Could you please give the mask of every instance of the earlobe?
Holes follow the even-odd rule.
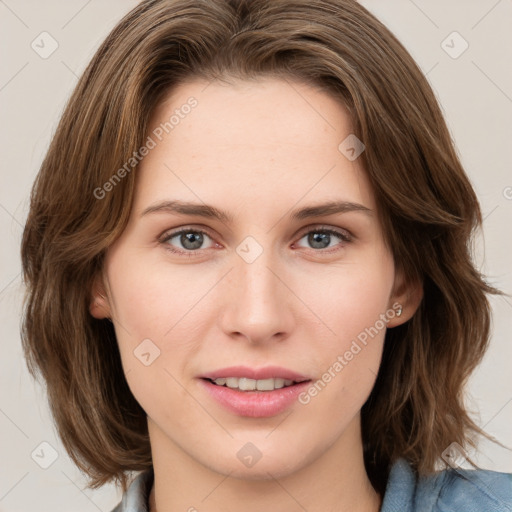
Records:
[[[389,321],[387,325],[389,329],[403,324],[410,320],[417,310],[423,297],[423,284],[418,280],[406,283],[404,278],[400,275],[398,286],[395,287],[395,290],[390,299],[389,309],[394,311],[394,316]]]
[[[91,291],[91,295],[89,307],[90,314],[95,318],[100,319],[107,319],[111,320],[111,310],[109,302],[102,280],[101,276],[97,276],[94,281],[92,287]]]

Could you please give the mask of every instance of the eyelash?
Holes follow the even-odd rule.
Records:
[[[187,257],[199,257],[199,252],[209,249],[180,250],[176,249],[166,242],[177,236],[186,233],[197,233],[208,236],[213,242],[213,237],[205,230],[197,228],[183,228],[176,231],[168,232],[164,233],[160,238],[159,241],[169,252]],[[331,228],[317,227],[303,232],[298,239],[299,240],[312,233],[318,233],[336,236],[341,240],[340,244],[346,244],[352,242],[353,237],[347,230],[341,231],[335,230]],[[330,254],[339,251],[340,248],[335,249],[331,248],[320,249],[308,248],[312,251],[316,253]]]

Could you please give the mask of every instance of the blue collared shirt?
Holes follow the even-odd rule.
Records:
[[[414,472],[405,460],[400,459],[392,466],[380,512],[512,512],[512,474],[501,473],[485,470],[474,470],[452,469],[441,471],[430,476],[416,480]],[[121,502],[112,512],[149,512],[148,499],[153,483],[153,471],[149,470],[142,473],[133,481]]]

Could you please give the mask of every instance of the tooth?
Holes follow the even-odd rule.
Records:
[[[286,382],[284,379],[280,378],[275,378],[274,381],[275,382],[274,385],[275,389],[279,389],[283,387],[285,387],[284,386]]]
[[[239,384],[239,378],[229,377],[227,378],[226,379],[226,383],[227,387],[232,388],[238,388]]]
[[[255,390],[256,388],[256,380],[247,378],[240,378],[238,384],[238,388],[243,391],[248,391]]]
[[[238,389],[241,391],[251,391],[255,390],[262,391],[270,391],[293,385],[294,381],[292,380],[280,378],[272,378],[255,380],[255,379],[232,377],[225,378],[219,378],[212,380],[216,385],[223,386],[225,385],[230,388],[234,389]]]
[[[273,378],[270,378],[266,379],[256,380],[256,386],[257,390],[264,391],[270,391],[274,389],[274,380]]]

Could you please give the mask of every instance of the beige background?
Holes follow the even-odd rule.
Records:
[[[19,243],[27,209],[30,188],[66,101],[80,74],[102,40],[121,17],[136,4],[136,0],[67,0],[0,0],[1,48],[0,89],[1,129],[0,216],[0,323],[2,348],[0,360],[0,511],[72,511],[81,512],[109,511],[120,499],[119,493],[109,485],[98,491],[83,490],[86,481],[69,460],[57,438],[48,412],[44,390],[29,377],[21,352],[18,330],[22,289],[20,276]],[[477,190],[485,216],[484,233],[478,244],[478,264],[494,284],[508,293],[512,292],[511,252],[512,188],[511,158],[512,134],[512,31],[512,0],[363,0],[363,4],[378,16],[402,41],[427,75],[440,101],[463,162]],[[512,299],[492,299],[495,316],[491,349],[469,384],[471,408],[480,413],[479,424],[508,446],[512,446],[512,393],[510,365],[512,358]],[[484,442],[477,459],[482,467],[512,472],[512,452]],[[52,49],[50,36],[38,36],[47,31],[58,45],[54,53],[45,60],[31,48],[45,37],[45,50]],[[37,464],[51,463],[53,453],[58,458],[45,470]],[[453,59],[465,46],[464,40],[470,45],[465,52]]]

